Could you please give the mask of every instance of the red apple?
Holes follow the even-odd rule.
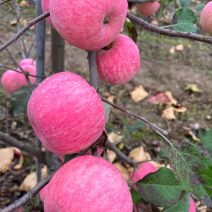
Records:
[[[200,20],[201,25],[204,31],[210,34],[212,34],[212,3],[211,1],[207,3],[204,7],[201,13]]]
[[[42,0],[42,8],[44,14],[46,12],[49,11],[49,6],[50,0]],[[51,19],[51,16],[50,16],[46,18],[46,20],[51,27],[54,28],[54,26]]]
[[[190,197],[190,207],[189,212],[196,212],[196,206],[193,200],[194,199]]]
[[[160,6],[160,2],[159,4],[158,0],[154,1],[156,2],[146,2],[141,4],[137,3],[136,6],[140,13],[144,16],[150,16],[154,14],[159,8]]]
[[[16,83],[15,79],[15,75],[18,74],[18,73],[12,70],[7,70],[2,76],[1,78],[1,82],[3,86],[4,86],[6,91],[9,93],[14,93],[14,92],[19,90],[20,88],[20,86]]]
[[[29,120],[36,134],[43,144],[48,150],[57,154],[63,154],[63,155],[75,153],[88,147],[98,139],[104,130],[106,118],[105,115],[104,107],[99,96],[95,89],[88,84],[84,79],[74,73],[66,72],[62,72],[53,75],[43,81],[34,91],[29,99],[27,111]]]
[[[15,76],[15,80],[16,82],[20,87],[24,85],[28,85],[28,83],[24,74],[18,73]],[[36,68],[34,66],[30,65],[23,65],[22,68],[25,72],[27,72],[32,75],[36,75]],[[30,79],[31,84],[36,84],[36,77],[29,76],[29,81]],[[18,68],[17,70],[21,72],[22,71]]]
[[[54,26],[61,36],[67,41],[71,44],[79,48],[87,50],[95,50],[100,49],[107,45],[114,40],[121,30],[124,24],[127,12],[127,7],[128,5],[127,0],[97,0],[93,1],[87,0],[62,0],[50,0],[50,12],[52,21]]]
[[[99,157],[91,156],[87,155],[78,157],[68,162],[58,170],[49,183],[46,191],[46,195],[44,201],[44,211],[47,212],[98,212],[119,212],[131,212],[133,205],[131,196],[130,191],[126,182],[122,175],[117,168],[107,161]]]
[[[27,65],[31,65],[36,67],[36,61],[31,58],[27,58],[22,60],[21,60],[19,64],[21,66]]]
[[[132,39],[125,35],[121,34],[119,34],[112,43],[107,46],[107,47],[97,51],[97,62],[99,79],[104,82],[109,84],[118,85],[123,84],[131,80],[137,73],[140,66],[140,58],[139,51],[136,45]]]
[[[46,191],[48,184],[43,188],[41,189],[39,193],[40,197],[40,198],[44,203],[44,199],[45,197]]]

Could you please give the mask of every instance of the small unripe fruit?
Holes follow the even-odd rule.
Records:
[[[18,73],[12,70],[8,70],[2,75],[1,82],[5,89],[8,93],[14,93],[14,92],[19,90],[20,88],[20,86],[16,83],[15,79],[15,75],[18,74]]]
[[[127,7],[128,5],[127,0],[97,0],[93,1],[87,0],[62,0],[50,0],[50,5],[49,5],[51,17],[54,26],[61,36],[67,41],[71,44],[79,48],[87,50],[95,50],[100,49],[112,42],[115,38],[120,32],[124,24],[127,12]]]
[[[28,85],[28,83],[24,74],[19,73],[15,75],[15,80],[16,82],[20,87],[24,85]],[[27,72],[32,75],[36,75],[36,68],[34,66],[30,65],[23,65],[22,68],[25,72]],[[36,77],[29,76],[29,81],[30,79],[31,84],[36,84]],[[21,69],[18,68],[17,70],[21,72]]]
[[[27,58],[22,60],[21,60],[19,64],[21,66],[27,65],[31,65],[36,67],[36,61],[31,58]]]
[[[147,2],[140,4],[137,3],[136,6],[140,13],[144,16],[150,16],[154,14],[159,8],[160,7],[160,3],[157,1],[153,2]]]
[[[43,13],[47,13],[45,12],[49,11],[49,6],[50,0],[42,0],[42,7]],[[46,20],[51,27],[54,28],[54,26],[51,19],[51,14],[50,16],[46,18]]]
[[[205,32],[210,33],[208,34],[212,34],[212,1],[211,1],[207,3],[204,7],[201,13],[200,20],[201,26]]]
[[[78,157],[68,162],[63,166],[59,169],[50,181],[47,188],[45,197],[44,202],[44,211],[47,212],[114,212],[132,212],[133,205],[131,196],[130,191],[127,184],[122,175],[117,168],[107,161],[101,158],[87,155]]]
[[[98,139],[104,130],[106,118],[103,104],[95,89],[88,84],[84,79],[74,73],[66,72],[62,72],[53,75],[46,79],[35,89],[30,98],[28,104],[27,112],[29,120],[36,134],[43,144],[48,150],[57,154],[61,154],[65,155],[75,153],[88,147]]]
[[[98,51],[97,52],[97,59],[98,75],[100,80],[106,83],[116,85],[120,85],[125,83],[131,80],[137,73],[139,69],[140,65],[140,58],[139,51],[136,45],[132,39],[125,35],[121,34],[119,34],[111,44],[104,48]]]

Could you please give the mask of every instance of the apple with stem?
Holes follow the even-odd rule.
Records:
[[[160,2],[159,4],[158,0],[157,0],[153,2],[145,2],[141,4],[137,3],[136,2],[136,6],[140,13],[144,16],[150,16],[154,14],[159,8],[160,6]]]
[[[36,134],[43,144],[48,150],[57,154],[67,155],[78,152],[88,147],[98,139],[102,133],[105,127],[106,118],[103,104],[96,90],[91,86],[82,78],[76,74],[68,72],[61,72],[51,76],[46,79],[35,89],[30,98],[28,103],[27,112],[29,120]]]
[[[28,83],[24,74],[18,73],[15,76],[15,80],[17,84],[21,87],[24,85],[28,85]],[[35,76],[36,74],[36,68],[34,66],[30,65],[23,65],[22,68],[24,71],[29,73],[30,74]],[[29,76],[29,81],[30,79],[31,84],[36,84],[36,77]],[[21,72],[21,69],[20,68],[16,69],[20,72]]]
[[[117,168],[107,161],[99,157],[87,155],[83,156],[80,156],[68,162],[64,165],[58,170],[50,181],[46,190],[44,202],[44,212],[85,212],[89,211],[92,212],[107,212],[111,211],[118,212],[118,211],[125,212],[131,212],[133,206],[131,194],[127,184],[125,180],[122,175]]]
[[[137,73],[139,69],[140,65],[140,58],[139,51],[136,45],[132,39],[125,35],[121,34],[119,34],[109,45],[97,51],[97,61],[98,75],[100,80],[106,83],[114,85],[119,85],[124,84],[131,80]]]
[[[204,31],[210,34],[212,34],[212,1],[211,1],[207,3],[204,7],[201,13],[200,20],[201,26]]]
[[[27,65],[31,65],[35,67],[36,67],[36,61],[31,58],[28,58],[21,60],[19,64],[21,66]]]
[[[21,87],[15,80],[15,75],[18,74],[18,73],[12,70],[8,70],[2,75],[1,80],[1,82],[7,92],[12,94],[13,93],[16,91],[18,91]]]
[[[127,0],[94,0],[96,1],[85,0],[81,1],[77,0],[62,0],[50,0],[49,6],[51,17],[52,22],[55,28],[58,32],[66,41],[75,46],[82,49],[87,50],[97,50],[102,48],[112,42],[120,32],[124,24],[127,12],[128,5]]]

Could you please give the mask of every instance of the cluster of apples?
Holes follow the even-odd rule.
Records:
[[[2,75],[1,82],[7,92],[12,94],[13,93],[16,91],[20,90],[20,89],[23,85],[27,85],[28,83],[24,74],[19,73],[12,70],[8,70]],[[27,72],[32,75],[36,75],[36,61],[30,58],[26,58],[28,59],[23,59],[19,64],[25,72]],[[36,82],[36,78],[34,77],[29,77],[31,84],[35,84]],[[21,72],[20,68],[17,68],[17,71]]]

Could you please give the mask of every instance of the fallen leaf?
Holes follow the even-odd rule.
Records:
[[[175,120],[176,118],[176,116],[175,116],[173,107],[170,107],[164,110],[163,111],[161,117],[162,115],[162,118],[169,120]]]
[[[23,17],[21,17],[20,22],[22,26],[25,26],[27,22],[25,18],[24,20]]]
[[[117,155],[116,154],[116,153],[110,150],[107,150],[108,158],[111,164],[112,163],[113,163]],[[106,159],[106,154],[104,154],[104,158]]]
[[[140,84],[139,86],[134,88],[134,90],[130,92],[131,97],[133,101],[137,103],[138,102],[142,100],[148,96],[148,94]]]
[[[22,2],[21,0],[20,6],[24,7],[28,5],[28,2],[24,0]]]
[[[15,20],[17,19],[13,20],[9,23],[12,25],[17,25],[17,20]]]
[[[15,151],[19,152],[22,155],[19,158],[18,164],[13,167],[13,168],[18,169],[22,167],[23,161],[23,157],[20,150],[14,147],[8,147],[10,148],[6,148],[0,149],[0,173],[4,173],[8,170],[9,170],[13,162],[13,160],[15,157]]]
[[[156,20],[152,20],[151,23],[152,25],[159,26],[159,22]]]
[[[107,96],[107,100],[113,103],[114,103],[114,100],[116,97],[112,95],[111,94],[108,98]]]
[[[117,144],[120,143],[123,137],[123,135],[122,135],[118,132],[114,133],[116,132],[111,132],[108,136],[108,140],[113,143]]]
[[[25,191],[27,192],[31,190],[37,183],[37,179],[36,172],[33,172],[28,175],[26,177],[22,183],[19,189],[21,191]],[[48,167],[44,166],[41,171],[42,171],[42,179],[47,176],[47,168]]]
[[[169,51],[171,53],[169,54],[174,54],[175,52],[175,47],[171,47]]]
[[[173,97],[171,92],[170,91],[166,91],[165,93],[169,99],[172,104],[177,105],[177,100]]]
[[[196,135],[191,131],[189,131],[189,135],[191,135],[192,139],[195,141],[200,142],[200,139],[196,137]]]
[[[183,44],[180,44],[176,46],[175,49],[177,51],[183,51],[184,49],[184,48]]]
[[[152,159],[151,158],[149,153],[144,151],[143,147],[142,146],[137,148],[136,148],[130,151],[129,156],[128,156],[131,160],[135,162],[139,162],[144,161]]]
[[[178,108],[173,107],[174,111],[180,113],[184,113],[187,109],[188,108],[182,107],[176,107]]]
[[[184,89],[187,90],[191,90],[193,92],[201,92],[203,91],[199,89],[196,84],[190,84]]]
[[[130,174],[126,168],[118,162],[117,162],[113,164],[121,173],[126,181],[129,181],[129,176]]]

